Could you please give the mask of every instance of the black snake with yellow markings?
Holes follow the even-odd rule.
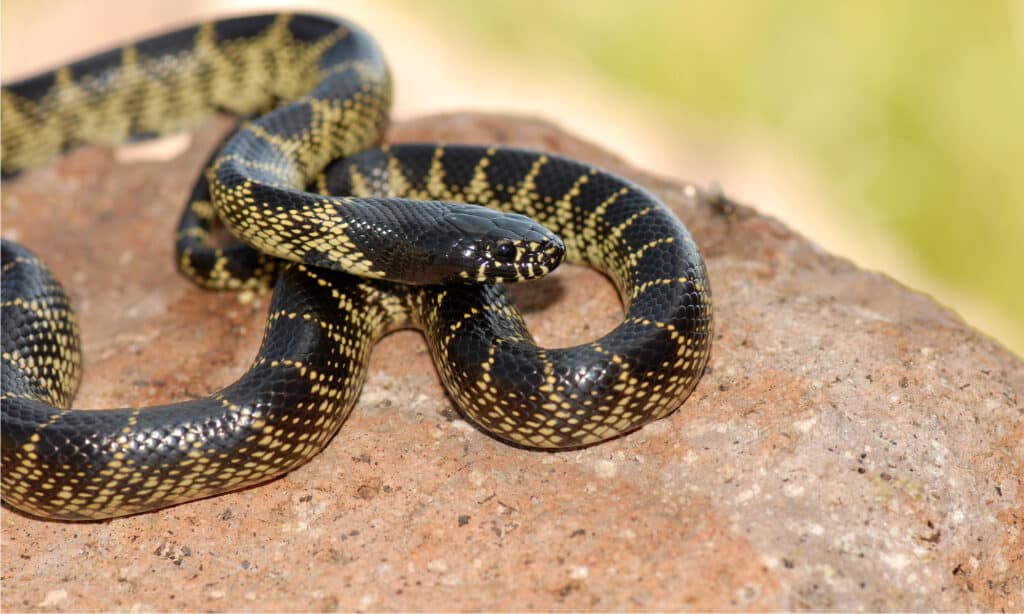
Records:
[[[208,397],[164,406],[91,411],[70,409],[81,368],[76,324],[62,287],[34,254],[7,240],[2,248],[2,494],[4,503],[34,516],[57,519],[99,519],[151,510],[256,484],[296,468],[325,447],[352,409],[364,379],[369,348],[380,335],[403,326],[422,330],[448,392],[466,418],[494,437],[531,448],[572,448],[607,440],[667,415],[683,402],[702,374],[710,349],[712,307],[705,267],[690,233],[667,208],[644,189],[603,171],[557,156],[507,148],[418,144],[379,147],[390,103],[390,79],[381,52],[365,32],[348,22],[312,15],[246,17],[209,23],[138,42],[2,89],[2,170],[6,176],[46,162],[77,143],[111,143],[181,130],[218,111],[247,117],[214,157],[194,191],[178,232],[179,266],[184,273],[208,288],[244,288],[276,283],[263,343],[251,368],[237,382]],[[564,258],[597,267],[615,282],[627,312],[621,325],[597,341],[561,350],[538,348],[499,283],[544,276]],[[216,248],[209,232],[218,218],[245,244]]]

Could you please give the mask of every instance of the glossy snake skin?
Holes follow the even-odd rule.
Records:
[[[109,143],[184,129],[220,110],[247,118],[216,154],[194,191],[178,232],[179,266],[185,274],[207,287],[227,289],[268,285],[277,278],[263,343],[249,372],[210,397],[156,407],[71,411],[81,365],[76,322],[64,291],[35,254],[7,240],[2,249],[2,490],[4,503],[37,517],[74,520],[106,518],[147,511],[256,484],[300,466],[326,446],[358,399],[372,342],[397,327],[421,329],[446,388],[465,418],[496,438],[530,448],[574,448],[613,438],[673,412],[695,387],[709,356],[712,320],[711,293],[699,250],[683,224],[648,191],[606,172],[553,155],[507,148],[421,144],[379,146],[390,101],[390,79],[380,51],[364,32],[349,22],[311,15],[247,17],[209,23],[140,42],[3,88],[3,173],[10,176],[79,143]],[[518,281],[545,275],[564,257],[596,267],[616,283],[627,313],[621,325],[597,341],[563,349],[538,348],[500,286],[482,282]],[[209,232],[219,218],[245,245],[214,247]]]

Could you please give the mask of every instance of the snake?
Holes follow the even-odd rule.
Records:
[[[273,288],[263,341],[251,366],[237,381],[205,397],[157,406],[72,410],[82,366],[77,320],[62,285],[35,252],[11,240],[2,241],[2,377],[0,399],[3,503],[29,516],[49,520],[98,520],[146,512],[267,482],[304,464],[327,446],[356,404],[374,341],[396,328],[420,329],[445,389],[463,418],[497,440],[529,449],[576,449],[619,437],[674,412],[692,392],[708,364],[713,326],[711,290],[700,250],[684,224],[651,191],[610,172],[558,155],[509,147],[430,143],[384,144],[392,92],[390,70],[376,41],[356,24],[329,15],[273,14],[219,19],[148,38],[2,87],[2,172],[8,180],[79,145],[107,145],[192,129],[213,114],[237,115],[239,124],[212,155],[189,198],[176,234],[178,267],[184,275],[210,289]],[[503,285],[544,276],[563,261],[592,266],[614,282],[625,310],[622,322],[601,338],[570,347],[538,347]],[[219,223],[237,240],[226,245],[213,239]]]

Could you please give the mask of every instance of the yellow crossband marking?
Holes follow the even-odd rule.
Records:
[[[590,178],[597,174],[597,170],[592,168],[585,173],[579,176],[567,191],[555,204],[555,219],[557,223],[556,230],[559,234],[570,239],[565,241],[566,251],[566,257],[573,262],[581,259],[581,248],[578,240],[570,240],[578,235],[575,226],[576,209],[573,201],[580,195],[582,186],[588,182]]]
[[[40,260],[33,258],[28,258],[18,257],[14,259],[3,265],[2,272],[6,273],[13,269],[17,266],[21,264],[27,264],[40,265]]]
[[[613,193],[590,212],[585,221],[585,233],[589,232],[588,239],[592,239],[594,234],[594,230],[598,221],[603,219],[605,214],[610,206],[616,202],[623,196],[629,193],[630,189],[627,187],[623,187]]]
[[[214,220],[217,216],[216,211],[211,203],[206,200],[195,200],[190,203],[191,210],[198,218],[205,220]]]
[[[387,176],[389,181],[386,192],[387,196],[408,195],[412,192],[411,183],[404,173],[401,164],[397,158],[392,155],[385,149],[384,152],[387,156]]]
[[[334,158],[339,150],[346,150],[340,144],[346,134],[340,127],[349,126],[355,123],[356,112],[345,107],[340,101],[311,98],[307,100],[312,116],[306,138],[302,139],[303,146],[300,150],[300,168],[317,169],[324,167]]]
[[[512,210],[530,216],[535,216],[537,212],[534,207],[534,203],[536,199],[536,178],[539,174],[542,168],[548,163],[549,158],[543,154],[538,156],[531,166],[530,170],[519,183],[515,191],[510,200],[512,206]]]
[[[303,144],[301,140],[292,140],[276,135],[269,133],[266,129],[259,125],[254,123],[247,123],[239,129],[250,133],[271,145],[278,150],[279,153],[285,156],[292,156],[299,151]],[[225,156],[218,159],[216,165],[210,171],[214,171],[225,162],[230,161],[229,157]]]
[[[632,214],[625,220],[611,229],[608,236],[605,240],[608,242],[617,242],[625,230],[629,228],[636,220],[649,214],[656,209],[652,207],[646,207]]]
[[[599,231],[597,227],[599,219],[603,221],[605,213],[609,207],[619,201],[621,197],[629,193],[629,188],[624,187],[609,196],[590,212],[584,222],[584,226],[581,232],[577,234],[574,249],[579,250],[586,254],[586,260],[590,262],[602,262],[607,251],[607,246],[599,239],[603,238],[604,229]],[[578,255],[582,257],[582,253]]]
[[[355,197],[369,197],[372,193],[370,179],[361,172],[354,163],[349,166],[349,178],[351,185],[351,195]]]
[[[473,175],[469,183],[464,192],[465,196],[465,201],[481,205],[486,205],[493,200],[494,194],[487,176],[487,169],[491,162],[491,158],[495,152],[495,148],[488,148],[474,167]]]
[[[442,160],[444,153],[444,146],[439,146],[434,150],[434,154],[429,167],[426,184],[427,192],[431,198],[439,200],[452,199],[452,194],[444,180],[445,176],[445,172]]]
[[[642,283],[635,287],[631,295],[631,298],[635,299],[649,289],[655,286],[677,284],[675,283],[684,284],[689,282],[688,278],[681,277],[679,278],[671,278],[650,280]]]
[[[649,242],[630,254],[628,260],[629,265],[632,267],[636,267],[647,251],[660,245],[670,244],[674,242],[674,237],[663,237]]]

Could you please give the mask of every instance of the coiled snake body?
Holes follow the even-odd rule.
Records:
[[[89,411],[68,409],[77,386],[80,360],[76,322],[62,289],[38,258],[22,246],[4,240],[2,252],[2,495],[5,503],[32,515],[57,519],[98,519],[146,511],[259,483],[295,468],[320,451],[343,423],[363,383],[369,349],[380,335],[403,326],[422,330],[447,390],[466,419],[497,438],[531,448],[569,448],[601,442],[673,412],[695,386],[708,359],[712,319],[709,284],[697,246],[679,220],[648,192],[616,176],[564,158],[516,149],[419,144],[378,147],[390,102],[390,79],[380,51],[364,32],[349,22],[311,15],[275,15],[223,20],[163,35],[6,87],[2,91],[3,171],[8,175],[45,162],[77,143],[106,143],[182,129],[219,110],[248,117],[215,155],[193,194],[178,231],[179,268],[207,288],[275,286],[264,341],[252,366],[237,382],[205,398],[162,406]],[[478,282],[520,281],[545,274],[560,262],[563,257],[604,270],[618,287],[627,313],[622,324],[595,342],[564,349],[539,349],[500,286]],[[216,217],[246,244],[215,248],[209,234]]]

